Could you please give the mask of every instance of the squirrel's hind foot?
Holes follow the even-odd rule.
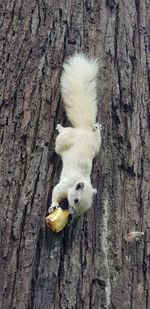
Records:
[[[94,127],[93,131],[94,129],[94,131],[99,129],[100,131],[102,128],[101,124],[97,123],[95,123]]]
[[[64,128],[61,124],[57,124],[56,127],[56,129],[60,134]]]

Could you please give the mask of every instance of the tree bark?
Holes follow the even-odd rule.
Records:
[[[150,197],[150,129],[149,75],[150,69],[148,45],[149,41],[148,27],[150,12],[150,4],[148,0],[122,1],[115,0],[99,1],[74,1],[30,0],[23,1],[17,0],[7,1],[1,0],[1,42],[0,46],[1,62],[0,81],[1,79],[0,122],[1,159],[0,186],[1,205],[0,212],[1,232],[0,309],[60,309],[88,309],[146,309],[150,308],[150,213],[149,209]],[[92,180],[98,190],[93,206],[77,223],[58,234],[51,233],[45,225],[46,210],[50,206],[52,189],[60,177],[61,159],[54,153],[54,144],[56,136],[55,125],[59,123],[68,125],[60,96],[59,82],[64,59],[75,51],[82,51],[99,59],[100,69],[98,84],[98,96],[99,106],[98,119],[102,124],[102,145],[100,153],[94,162]],[[139,238],[131,240],[129,233],[134,231],[143,232]]]

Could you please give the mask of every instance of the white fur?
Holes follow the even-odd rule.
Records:
[[[98,68],[98,62],[94,59],[90,59],[83,54],[79,53],[72,57],[63,65],[64,69],[61,79],[61,88],[63,100],[64,100],[65,108],[68,118],[74,127],[80,127],[84,128],[85,127],[90,128],[88,127],[93,127],[96,121],[97,109],[97,93],[96,89]]]
[[[57,184],[53,190],[52,199],[52,204],[49,210],[55,207],[59,206],[60,201],[64,198],[68,198],[69,205],[69,209],[75,217],[79,216],[92,206],[92,197],[96,190],[92,188],[90,177],[93,159],[99,151],[101,142],[100,129],[99,124],[95,124],[97,111],[96,88],[96,83],[98,68],[97,61],[92,59],[90,60],[82,54],[76,54],[68,60],[64,65],[64,70],[61,79],[61,88],[66,112],[68,117],[74,128],[70,127],[65,128],[58,124],[56,128],[59,132],[59,134],[56,139],[55,151],[61,156],[63,163],[63,167],[59,183]],[[75,200],[79,200],[75,204]]]

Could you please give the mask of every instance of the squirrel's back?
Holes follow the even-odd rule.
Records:
[[[61,78],[61,90],[66,112],[69,120],[74,127],[90,128],[91,127],[93,128],[96,121],[97,109],[97,84],[98,64],[97,60],[93,59],[89,59],[86,55],[79,53],[69,58],[69,60],[64,63],[63,67],[64,69]]]

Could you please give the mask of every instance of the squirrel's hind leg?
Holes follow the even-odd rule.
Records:
[[[73,144],[73,131],[74,129],[70,127],[65,128],[60,125],[57,125],[57,130],[59,130],[59,133],[56,139],[55,146],[55,150],[57,154],[61,155],[62,153],[63,152],[69,149]]]

